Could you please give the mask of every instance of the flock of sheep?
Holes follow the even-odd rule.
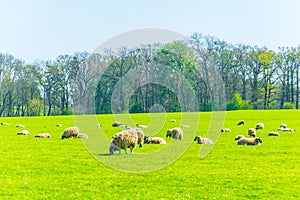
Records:
[[[134,150],[139,145],[141,147],[145,144],[167,144],[164,138],[158,137],[146,136],[143,130],[147,128],[147,126],[139,124],[136,124],[136,127],[125,126],[120,122],[114,122],[111,127],[119,127],[125,129],[113,135],[109,148],[109,153],[112,154],[118,150],[120,155],[122,148],[127,154],[127,149],[129,148],[132,155]],[[248,138],[244,135],[238,135],[234,138],[237,142],[238,145],[258,145],[262,143],[262,139],[260,137],[256,137],[258,130],[264,130],[264,123],[257,123],[254,129],[253,127],[248,128]],[[66,128],[62,134],[61,139],[72,138],[88,138],[88,134],[80,133],[78,127],[70,127]],[[182,125],[179,127],[171,128],[166,131],[166,138],[172,138],[176,140],[183,140],[184,133],[182,128],[189,128],[189,125]],[[214,144],[214,142],[208,138],[205,138],[197,135],[194,139],[198,144]],[[294,132],[295,129],[287,127],[287,124],[281,124],[277,130],[277,131],[288,132]],[[21,131],[17,132],[17,135],[30,135],[29,131],[25,129],[25,126],[21,124],[17,124],[16,127],[24,129]],[[35,134],[35,138],[51,138],[51,135],[48,133]],[[279,136],[280,134],[275,131],[268,132],[268,136]],[[224,132],[231,132],[231,128],[223,128],[219,131]],[[245,125],[245,120],[240,120],[237,124],[238,126]],[[0,123],[3,126],[9,126],[9,124],[4,122]],[[177,122],[173,119],[168,122]],[[63,126],[60,124],[56,124],[57,127]],[[97,127],[101,127],[101,125],[97,125]]]

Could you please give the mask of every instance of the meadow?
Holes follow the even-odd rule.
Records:
[[[9,126],[0,126],[0,199],[300,199],[300,115],[298,110],[268,110],[266,111],[229,111],[212,120],[212,113],[185,113],[113,115],[79,116],[24,117],[0,118],[0,121],[9,123]],[[169,128],[185,124],[191,125],[191,129],[183,129],[185,135],[183,141],[174,141],[166,138],[168,145],[156,145],[144,144],[143,148],[136,148],[133,154],[120,154],[108,155],[108,147],[111,136],[121,130],[110,126],[116,119],[132,126],[136,123],[150,125],[144,131],[146,135],[156,135],[165,138],[165,132]],[[238,146],[234,138],[238,134],[247,134],[247,128],[254,127],[257,122],[264,122],[265,130],[257,131],[257,135],[262,138],[263,142],[260,146]],[[61,139],[62,132],[66,127],[79,125],[81,131],[89,135],[89,139]],[[211,137],[217,144],[206,149],[208,154],[202,154],[204,146],[192,141],[195,135]],[[268,131],[276,131],[281,123],[287,123],[289,127],[295,128],[296,132],[281,132],[279,137],[268,137]],[[26,136],[17,136],[18,129],[15,124],[24,124],[32,135]],[[34,134],[47,132],[53,137],[49,139],[34,138]],[[219,130],[225,126],[231,129],[232,133],[220,133]],[[246,125],[237,127],[237,122],[242,119],[246,120]],[[174,155],[173,161],[166,158],[167,154]],[[176,119],[176,123],[170,123],[168,119]],[[63,127],[56,127],[56,123],[61,123]],[[96,127],[96,123],[100,123],[102,127]]]

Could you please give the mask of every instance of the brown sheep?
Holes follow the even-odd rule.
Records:
[[[43,133],[35,135],[35,138],[51,138],[51,135],[48,133]]]
[[[279,136],[279,133],[277,132],[270,132],[269,131],[268,136]]]
[[[255,138],[243,138],[237,141],[239,142],[236,144],[241,145],[260,145],[258,144],[262,143],[262,139],[257,137]]]
[[[253,128],[249,128],[248,131],[248,135],[254,137],[256,137],[256,130]]]
[[[214,144],[214,142],[208,138],[203,138],[200,136],[196,136],[194,139],[194,141],[197,141],[197,144]]]
[[[172,138],[173,137],[172,133],[172,129],[168,129],[166,134],[166,138]]]
[[[136,131],[132,129],[128,129],[130,130],[124,130],[114,135],[110,146],[109,149],[110,154],[114,154],[115,151],[119,151],[119,154],[121,154],[121,149],[122,149],[127,153],[126,149],[129,148],[130,148],[130,153],[133,154],[133,150],[136,148],[138,141],[138,135]]]
[[[144,136],[144,140],[145,144],[166,144],[166,142],[163,138],[159,137],[154,137]]]
[[[235,138],[235,140],[239,140],[243,138],[247,138],[243,135],[237,135]]]
[[[240,120],[237,124],[238,126],[243,125],[245,124],[245,120]]]
[[[66,129],[65,129],[62,135],[61,139],[68,138],[78,138],[79,132],[79,128],[77,127],[70,127]]]

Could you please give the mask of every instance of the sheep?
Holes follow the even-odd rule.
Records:
[[[35,138],[51,138],[51,135],[48,133],[43,133],[35,135]]]
[[[240,120],[237,124],[238,126],[243,125],[245,124],[245,120]]]
[[[200,136],[196,136],[194,139],[194,141],[197,141],[197,144],[214,144],[214,142],[208,138],[203,138]]]
[[[223,128],[219,131],[224,132],[230,132],[232,131],[228,128]]]
[[[237,135],[235,138],[235,140],[239,140],[243,138],[247,138],[243,135]]]
[[[168,121],[170,122],[176,122],[176,120],[175,119],[171,119],[171,120]]]
[[[114,122],[112,125],[112,127],[118,127],[122,125],[124,125],[120,122]]]
[[[236,144],[241,145],[260,145],[258,144],[262,143],[262,139],[258,137],[254,138],[243,138],[237,141],[239,142]]]
[[[129,128],[131,129],[126,129],[128,130],[136,132],[138,136],[138,140],[137,145],[138,143],[140,148],[141,148],[143,143],[144,143],[144,137],[145,135],[142,129],[138,128]]]
[[[279,128],[287,128],[287,124],[281,124]]]
[[[57,127],[61,127],[63,125],[61,124],[56,124]]]
[[[291,128],[282,128],[281,131],[286,132],[295,132],[295,129]]]
[[[172,134],[172,129],[168,129],[166,134],[166,138],[172,138],[173,137]]]
[[[254,137],[256,137],[256,130],[253,128],[249,128],[248,131],[248,135]]]
[[[123,149],[127,154],[126,148],[130,148],[130,153],[133,154],[133,150],[136,148],[138,141],[138,135],[136,131],[132,129],[128,129],[130,130],[124,130],[116,134],[112,137],[111,146],[110,144],[109,150],[110,154],[114,154],[115,151],[119,151],[119,154],[121,154],[121,149]]]
[[[261,129],[261,130],[264,129],[264,123],[257,123],[256,126],[256,130]]]
[[[79,133],[78,136],[78,138],[83,138],[87,139],[88,137],[88,135],[84,133]]]
[[[149,127],[141,124],[136,124],[136,127],[139,128],[147,128]]]
[[[16,128],[25,128],[25,125],[19,124],[18,125],[17,123]]]
[[[4,122],[1,122],[1,125],[4,126],[9,126],[9,124]]]
[[[28,130],[23,130],[19,132],[18,131],[17,135],[29,135],[30,134]]]
[[[163,138],[159,137],[154,137],[144,136],[144,143],[147,144],[166,144],[166,142]]]
[[[77,138],[79,134],[79,128],[77,127],[70,127],[66,129],[65,129],[62,135],[61,139],[68,138]]]
[[[279,136],[279,133],[277,132],[270,132],[269,131],[268,136]]]
[[[183,138],[183,133],[182,129],[181,129],[177,127],[172,129],[171,130],[171,134],[172,138],[178,140],[176,139],[182,140]],[[167,133],[168,135],[168,132]]]
[[[180,128],[190,128],[190,126],[188,125],[181,125]]]

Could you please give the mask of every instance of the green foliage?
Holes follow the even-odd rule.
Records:
[[[285,102],[283,106],[283,109],[295,109],[295,105],[294,104],[289,102]]]
[[[252,106],[250,105],[248,100],[242,100],[241,95],[239,94],[235,94],[231,101],[228,101],[227,104],[227,110],[247,110],[252,109]]]
[[[32,99],[29,103],[29,112],[31,116],[40,116],[42,113],[44,106],[44,105],[41,101],[40,99]]]

